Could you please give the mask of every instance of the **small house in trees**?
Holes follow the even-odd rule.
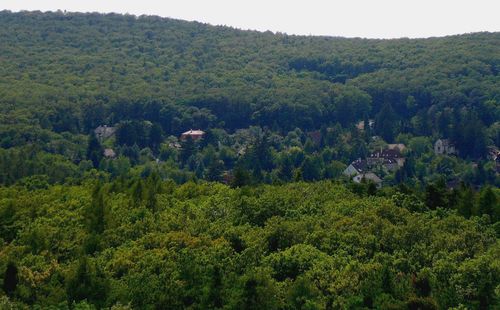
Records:
[[[105,125],[100,125],[102,126],[98,126],[94,131],[94,133],[97,139],[102,141],[103,140],[108,138],[112,136],[116,133],[116,127],[113,127]]]
[[[363,120],[364,121],[360,121],[356,124],[356,128],[360,131],[364,131],[365,129],[365,121]],[[373,130],[374,124],[374,120],[370,120],[372,119],[368,120],[368,124],[371,130],[372,128]]]
[[[360,174],[353,177],[353,181],[356,183],[360,183],[364,180],[370,182],[372,182],[378,186],[376,187],[380,187],[382,183],[382,181],[375,173],[371,172],[367,172],[367,173]]]
[[[194,141],[200,140],[205,134],[205,132],[201,130],[192,130],[192,129],[183,133],[182,133],[180,138],[181,140],[185,140],[189,138],[189,137]]]
[[[114,150],[110,148],[106,148],[105,150],[104,148],[103,154],[105,158],[107,158],[112,159],[116,157],[116,154]]]
[[[450,155],[457,154],[457,151],[454,145],[447,139],[439,139],[435,142],[434,146],[434,150],[435,154],[440,155]]]

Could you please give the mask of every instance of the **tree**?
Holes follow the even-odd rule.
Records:
[[[427,185],[425,192],[425,200],[426,204],[429,209],[434,210],[438,208],[443,208],[447,206],[446,190],[446,186],[443,179],[435,183]]]
[[[91,161],[94,167],[95,168],[99,167],[99,164],[103,156],[103,149],[100,143],[93,133],[89,135],[87,150],[87,159]]]
[[[131,195],[132,201],[135,207],[138,207],[142,202],[144,198],[145,194],[145,188],[142,179],[138,178],[134,183],[132,187],[132,191]]]
[[[497,222],[500,218],[500,205],[497,197],[495,193],[491,187],[487,186],[488,187],[483,188],[480,194],[478,207],[479,211],[479,215],[484,214],[488,214],[491,218],[493,222]]]
[[[150,129],[149,134],[149,146],[153,148],[154,150],[158,150],[159,145],[160,145],[163,140],[163,132],[161,126],[154,122]]]
[[[100,234],[104,231],[105,227],[105,206],[104,197],[103,186],[101,182],[97,182],[92,192],[92,200],[91,205],[87,208],[86,212],[87,226],[90,233]]]
[[[458,212],[458,213],[467,218],[468,218],[473,214],[475,207],[474,208],[475,195],[473,189],[469,186],[463,183],[462,183],[459,189],[459,197],[457,206]]]
[[[195,154],[196,150],[196,146],[194,140],[189,135],[188,137],[181,141],[181,149],[180,156],[181,162],[185,165],[190,157]]]
[[[155,169],[148,177],[146,181],[146,207],[152,211],[155,212],[157,211],[158,205],[157,195],[161,192],[161,179],[157,171]],[[140,195],[137,192],[136,195]]]
[[[6,269],[3,280],[3,289],[5,293],[9,296],[12,296],[15,291],[16,290],[19,279],[18,278],[18,270],[16,264],[12,262],[9,262]]]
[[[285,155],[281,161],[279,168],[278,173],[279,178],[285,181],[288,181],[292,179],[293,175],[293,168],[294,168],[292,160],[289,155]]]
[[[321,162],[319,157],[315,156],[307,156],[303,163],[303,164],[301,168],[302,172],[302,176],[305,181],[312,181],[319,180],[321,177]]]
[[[250,174],[241,164],[237,164],[237,165],[233,171],[233,179],[231,183],[231,187],[235,188],[240,187],[242,187],[251,183],[251,178]]]
[[[398,128],[398,117],[392,107],[390,103],[385,103],[380,112],[376,115],[375,122],[375,129],[376,133],[382,137],[386,141],[390,143],[393,142],[396,133]]]
[[[208,167],[206,174],[206,179],[209,181],[219,182],[222,178],[222,174],[224,166],[222,161],[220,160],[213,160]]]
[[[100,269],[89,263],[89,259],[85,256],[80,259],[76,268],[71,271],[66,280],[66,290],[69,302],[86,300],[91,303],[101,307],[104,305],[109,288],[109,283]]]

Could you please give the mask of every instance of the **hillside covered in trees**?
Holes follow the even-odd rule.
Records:
[[[278,169],[286,156],[282,152],[296,146],[307,153],[303,157],[312,162],[319,161],[313,155],[323,153],[312,179],[331,178],[331,160],[347,165],[356,158],[362,158],[379,145],[370,144],[374,136],[386,143],[412,143],[415,167],[409,167],[409,178],[417,177],[421,183],[436,179],[433,175],[443,174],[478,185],[495,182],[495,164],[487,159],[490,149],[498,151],[500,144],[500,91],[498,74],[500,66],[500,35],[496,33],[479,33],[440,38],[420,39],[376,40],[294,36],[246,31],[155,17],[118,15],[26,12],[14,13],[3,11],[0,15],[0,121],[0,157],[3,165],[0,183],[11,184],[25,177],[49,173],[51,183],[82,176],[91,166],[112,172],[100,162],[103,157],[99,148],[87,149],[89,137],[98,126],[105,125],[118,127],[117,138],[102,147],[111,147],[125,162],[122,166],[145,164],[159,158],[163,162],[184,162],[190,165],[169,165],[167,170],[173,175],[195,173],[197,178],[207,178],[207,168],[221,163],[220,171],[232,171],[242,149],[249,149],[261,129],[265,131],[275,152],[259,169],[256,181],[270,180],[272,171]],[[213,130],[212,141],[207,141],[198,151],[179,154],[180,148],[171,147],[182,132],[191,129]],[[446,158],[446,164],[424,155],[438,138],[447,139],[457,147],[459,157]],[[315,149],[306,147],[308,132],[323,129],[321,145]],[[354,126],[359,122],[374,122],[373,128],[360,136]],[[419,160],[423,167],[446,166],[419,172]],[[199,153],[207,153],[215,160],[201,159]],[[303,168],[303,160],[298,160],[292,169]],[[207,144],[215,149],[205,150]]]
[[[500,306],[500,76],[500,33],[476,33],[438,38],[382,40],[288,35],[279,33],[247,31],[150,16],[0,11],[0,309],[494,309]]]

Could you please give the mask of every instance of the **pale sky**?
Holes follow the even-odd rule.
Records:
[[[139,1],[111,0],[0,0],[0,10],[9,10],[13,11],[28,10],[54,11],[59,9],[74,12],[112,12],[139,15],[146,14],[207,23],[215,25],[226,25],[242,29],[250,29],[263,31],[284,32],[290,34],[378,38],[391,38],[404,37],[417,38],[448,35],[484,31],[500,31],[500,0],[329,0],[287,0],[167,0],[161,1],[143,0]]]

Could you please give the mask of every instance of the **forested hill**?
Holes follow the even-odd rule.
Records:
[[[295,173],[297,179],[314,180],[338,176],[342,166],[367,155],[382,146],[371,142],[412,144],[411,153],[418,155],[399,181],[415,177],[425,183],[439,174],[477,184],[495,183],[496,167],[487,152],[500,146],[500,33],[479,33],[439,38],[383,40],[304,36],[255,32],[157,17],[108,14],[50,13],[1,11],[0,19],[0,184],[12,184],[26,176],[49,174],[51,182],[63,181],[69,176],[80,176],[89,170],[88,161],[96,168],[109,172],[113,170],[101,162],[103,155],[101,145],[88,143],[97,126],[106,125],[116,128],[116,140],[100,141],[118,157],[127,158],[132,166],[156,160],[182,162],[175,170],[182,169],[206,179],[211,165],[216,169],[214,180],[221,180],[222,171],[232,171],[236,163],[244,163],[258,182],[271,179],[270,173],[283,165],[285,180],[290,180]],[[453,158],[443,164],[431,154],[432,144],[438,139],[447,139],[458,149],[459,163]],[[202,129],[208,133],[204,143],[180,152],[175,138],[188,129]],[[267,133],[262,149],[276,153],[259,155],[259,165],[255,169],[255,159],[241,157],[262,131]],[[309,133],[321,129],[317,147],[307,147]],[[289,162],[285,155],[293,147],[298,147],[305,152]],[[375,125],[360,135],[355,126],[361,121]],[[481,162],[478,170],[466,164]],[[310,163],[316,172],[305,173]],[[239,130],[248,130],[243,134],[233,136]],[[336,161],[334,168],[328,168],[332,160]]]
[[[22,107],[27,109],[16,116],[16,120],[31,122],[36,119],[40,126],[56,131],[85,132],[102,122],[101,118],[112,118],[115,122],[132,116],[122,109],[92,118],[85,113],[88,106],[104,104],[112,109],[118,102],[147,102],[153,100],[184,107],[194,107],[200,110],[194,119],[179,118],[188,125],[199,127],[214,126],[224,122],[223,128],[234,129],[250,125],[275,126],[285,129],[319,127],[320,123],[338,121],[345,125],[363,118],[366,113],[374,117],[385,103],[390,103],[400,118],[408,121],[415,115],[424,120],[429,116],[430,127],[413,129],[432,132],[433,118],[447,108],[476,108],[482,122],[487,126],[493,122],[491,110],[499,99],[500,33],[480,33],[440,38],[423,39],[375,40],[295,36],[247,31],[156,17],[109,14],[44,13],[36,12],[13,13],[4,11],[0,13],[0,93],[3,113],[16,113]],[[151,113],[161,119],[165,131],[177,134],[187,126],[172,125],[171,115]]]

